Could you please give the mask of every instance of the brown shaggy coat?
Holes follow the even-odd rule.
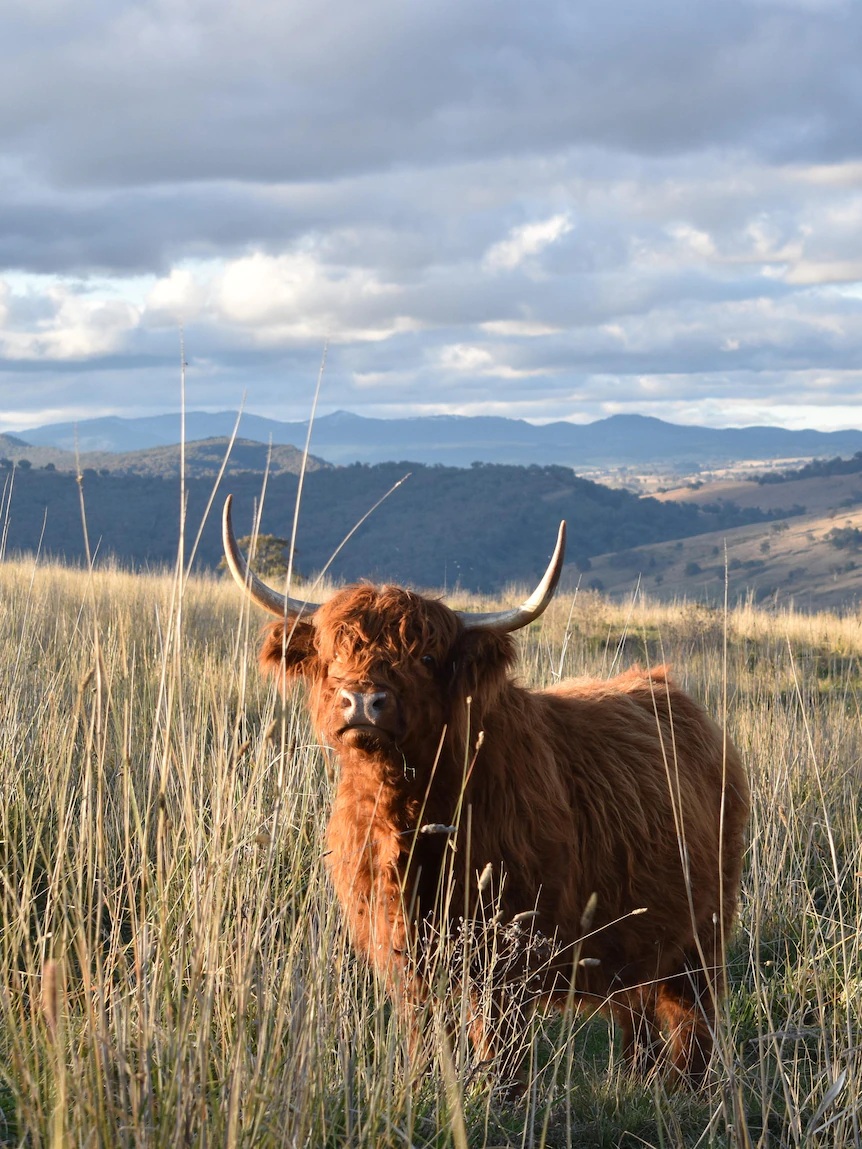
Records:
[[[533,929],[552,942],[553,956],[542,971],[542,996],[560,1005],[570,1001],[607,1010],[622,1028],[624,1053],[630,1061],[649,1067],[666,1039],[675,1071],[696,1081],[704,1075],[711,1051],[715,1003],[723,988],[723,947],[735,914],[749,790],[737,752],[700,705],[672,683],[663,667],[647,673],[636,668],[611,680],[571,679],[541,691],[527,690],[509,678],[516,651],[511,636],[487,630],[468,630],[447,606],[397,587],[360,585],[343,589],[308,621],[289,622],[286,646],[282,623],[271,624],[260,658],[266,671],[308,679],[313,723],[323,743],[336,749],[341,771],[328,830],[328,867],[355,946],[376,966],[394,994],[423,994],[410,955],[418,924],[438,913],[443,862],[451,859],[450,918],[472,913],[479,900],[476,876],[490,863],[502,922],[534,910]],[[345,729],[343,699],[351,692],[376,692],[384,712],[379,729]],[[483,1054],[493,1053],[503,1039],[473,1018],[472,1037]],[[453,852],[443,834],[416,833],[421,825],[458,823]],[[581,922],[594,893],[595,911]],[[454,926],[437,920],[441,934]]]

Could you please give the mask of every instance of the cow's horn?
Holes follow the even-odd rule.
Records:
[[[516,608],[497,612],[481,613],[456,612],[467,629],[492,629],[506,633],[514,631],[525,626],[540,616],[546,609],[554,595],[562,570],[565,552],[566,532],[566,524],[563,520],[560,525],[556,546],[548,567],[541,581],[531,596]]]
[[[318,608],[316,604],[292,598],[286,595],[277,593],[260,580],[249,568],[235,537],[231,520],[232,495],[228,495],[225,502],[223,514],[223,544],[227,564],[235,580],[244,590],[251,600],[272,614],[282,618],[302,613],[307,618]]]

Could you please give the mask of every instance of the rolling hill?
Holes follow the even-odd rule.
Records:
[[[55,447],[33,447],[12,436],[0,436],[0,456],[10,461],[75,473],[78,467],[111,474],[162,477],[178,477],[181,469],[181,451],[179,445],[160,446],[134,451],[116,453],[105,451],[81,452],[77,458],[74,452]],[[250,439],[236,439],[225,467],[225,474],[248,472],[261,475],[267,470],[272,474],[286,473],[299,474],[303,452],[291,445],[275,444],[271,446]],[[224,462],[230,440],[223,437],[187,442],[185,450],[186,475],[197,478],[215,478]],[[332,465],[310,454],[307,463],[307,470],[311,471]]]
[[[352,536],[331,567],[334,576],[350,580],[366,577],[434,587],[459,583],[468,589],[494,591],[511,582],[529,582],[542,573],[561,518],[569,520],[569,558],[585,565],[592,555],[759,521],[778,513],[724,506],[716,509],[645,499],[579,478],[568,468],[480,465],[466,469],[388,463],[374,466],[320,467],[306,475],[298,540],[300,568],[306,572],[321,570],[362,517],[409,471],[411,475]],[[177,479],[137,474],[113,474],[87,469],[82,477],[90,543],[131,567],[173,563],[177,551],[179,486]],[[6,467],[5,493],[11,492],[7,548],[34,551],[41,544],[43,552],[79,562],[83,554],[78,485],[73,474],[52,469]],[[266,533],[290,537],[298,477],[284,470],[269,477],[261,528]],[[218,509],[227,490],[235,493],[237,532],[248,533],[262,489],[261,476],[241,470],[223,481],[215,503]],[[213,479],[190,476],[187,481],[189,535],[194,538],[213,491]],[[217,509],[203,527],[197,559],[203,567],[216,567],[222,553]]]

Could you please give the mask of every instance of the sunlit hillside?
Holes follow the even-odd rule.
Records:
[[[724,602],[725,582],[731,603],[753,594],[757,601],[794,605],[806,610],[851,609],[862,599],[862,534],[856,534],[862,527],[862,473],[761,484],[749,481],[694,482],[654,495],[659,501],[696,506],[719,506],[726,501],[744,510],[787,511],[786,517],[774,521],[707,533],[671,543],[647,545],[592,558],[589,572],[570,571],[571,580],[618,597],[627,597],[639,584],[652,597],[672,601],[680,597],[715,603]]]

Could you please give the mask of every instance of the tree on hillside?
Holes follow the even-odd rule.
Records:
[[[862,529],[852,527],[836,528],[830,531],[824,538],[829,544],[838,549],[844,549],[859,550],[862,546]]]
[[[286,579],[288,570],[289,539],[269,534],[258,534],[256,539],[252,536],[244,536],[238,540],[240,547],[249,558],[250,564],[259,576],[277,586]],[[292,577],[295,582],[302,582],[303,576],[294,563]],[[226,558],[222,558],[218,565],[218,570],[228,571]],[[299,552],[295,548],[294,555]]]

